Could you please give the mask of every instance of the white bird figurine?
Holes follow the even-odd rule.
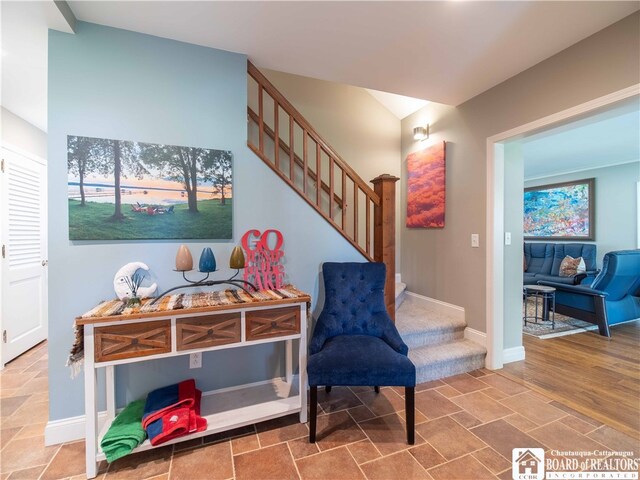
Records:
[[[113,284],[115,292],[120,300],[124,300],[133,297],[133,293],[130,288],[129,284],[132,283],[132,277],[139,268],[149,272],[149,268],[144,262],[131,262],[120,268],[115,275]],[[137,293],[137,298],[144,298],[152,296],[157,289],[157,285],[154,281],[153,285],[146,287],[139,286]]]

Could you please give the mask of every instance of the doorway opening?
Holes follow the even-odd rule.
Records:
[[[568,245],[597,247],[594,261],[599,269],[603,268],[603,257],[608,251],[637,249],[639,240],[637,231],[640,212],[636,188],[640,175],[640,160],[616,162],[609,160],[609,165],[586,165],[582,172],[576,165],[565,169],[556,164],[552,165],[558,178],[528,169],[529,180],[525,183],[526,156],[522,150],[527,143],[546,138],[575,126],[590,125],[600,119],[622,115],[626,112],[639,116],[640,84],[489,138],[487,142],[488,173],[487,184],[488,199],[487,206],[487,366],[492,369],[502,369],[505,374],[524,382],[527,387],[537,390],[583,414],[587,415],[633,436],[640,432],[640,421],[637,417],[637,378],[631,378],[638,368],[637,344],[640,339],[640,321],[634,320],[613,326],[611,338],[599,335],[597,328],[570,335],[552,335],[546,339],[523,333],[523,284],[527,282],[527,268],[522,263],[532,254],[524,255],[523,245],[538,248],[545,244],[553,249],[559,246],[564,260]],[[589,180],[595,177],[595,192],[608,188],[607,202],[595,194],[595,222],[589,222],[594,230],[592,239],[586,232],[580,240],[564,240],[552,237],[543,239],[532,238],[530,225],[526,226],[529,235],[525,238],[525,188],[571,183],[575,180]],[[615,214],[623,215],[626,222],[622,244],[612,240],[610,231],[602,232],[603,224],[612,221]],[[625,169],[624,199],[605,182],[603,170],[609,173]],[[595,276],[576,279],[581,286],[589,288]],[[551,281],[547,271],[540,279],[542,285]],[[640,150],[636,127],[635,150]],[[611,385],[628,385],[632,388],[611,388]],[[547,261],[559,262],[555,255]],[[561,309],[553,307],[551,313],[558,313]],[[542,307],[539,315],[545,317]]]
[[[488,368],[499,369],[506,363],[524,358],[524,347],[505,350],[504,346],[505,266],[505,158],[507,145],[511,142],[556,126],[585,117],[593,113],[629,99],[640,97],[640,84],[638,84],[521,126],[487,138],[487,197],[486,226],[487,230],[486,273],[487,295],[486,299],[487,361]]]

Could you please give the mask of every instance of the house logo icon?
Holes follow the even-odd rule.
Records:
[[[544,466],[544,450],[540,448],[514,448],[512,451],[512,478],[515,480],[543,480],[545,475]]]

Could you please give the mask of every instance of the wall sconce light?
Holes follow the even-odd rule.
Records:
[[[428,139],[429,137],[429,124],[425,125],[427,126],[418,126],[413,128],[413,136],[414,140],[418,141],[422,141]]]

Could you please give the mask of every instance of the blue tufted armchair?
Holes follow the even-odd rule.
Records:
[[[383,263],[323,263],[323,274],[325,289],[325,304],[316,324],[310,344],[307,369],[310,388],[310,443],[316,441],[317,389],[321,384],[329,394],[332,386],[374,386],[377,393],[380,386],[405,386],[407,438],[409,444],[414,444],[414,394],[416,379],[415,367],[408,357],[408,347],[402,340],[385,307],[384,294],[386,268]]]

